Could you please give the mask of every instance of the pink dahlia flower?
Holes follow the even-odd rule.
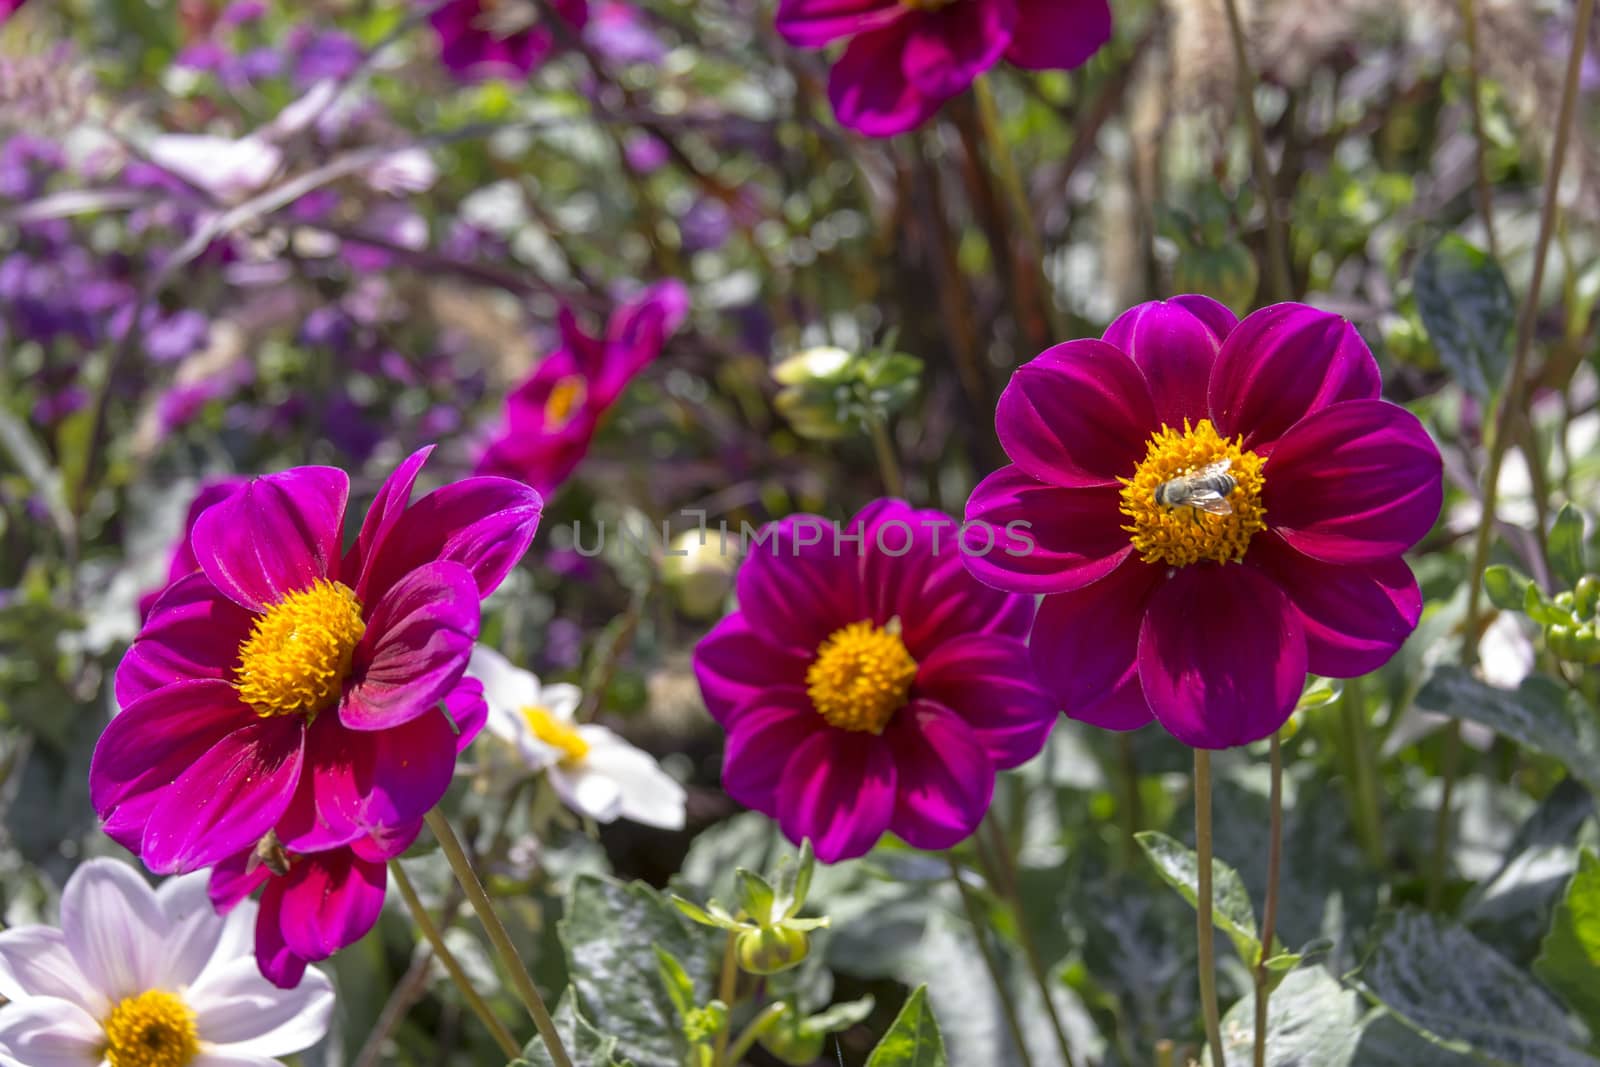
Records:
[[[561,485],[583,460],[606,412],[615,403],[631,380],[657,357],[688,314],[689,294],[683,284],[674,280],[654,285],[612,314],[604,336],[596,337],[585,332],[569,309],[562,309],[559,322],[562,345],[541,362],[534,374],[508,397],[505,427],[486,448],[478,463],[478,473],[501,475],[517,479],[548,495]]]
[[[91,799],[109,834],[163,873],[200,869],[252,848],[272,829],[293,853],[328,850],[421,817],[442,795],[452,774],[460,724],[437,708],[458,691],[478,631],[480,603],[524,554],[536,528],[542,502],[535,492],[510,480],[474,477],[408,502],[429,448],[412,455],[383,485],[350,551],[341,555],[349,479],[336,468],[304,467],[256,479],[199,515],[190,539],[200,570],[174,583],[161,597],[117,671],[115,692],[122,709],[98,741],[90,772]]]
[[[863,855],[889,830],[918,848],[946,849],[972,834],[990,804],[997,770],[1015,767],[1039,753],[1056,717],[1054,706],[1033,680],[1024,641],[1034,608],[1032,598],[1002,594],[973,580],[963,567],[955,519],[884,499],[859,512],[844,534],[816,515],[796,515],[765,527],[738,574],[739,611],[725,618],[695,649],[695,669],[709,712],[727,731],[722,785],[736,801],[774,817],[789,840],[811,839],[819,859],[832,862]]]
[[[194,573],[199,569],[191,543],[192,532],[196,521],[205,510],[247,484],[248,479],[229,476],[203,482],[197,490],[187,513],[183,536],[173,548],[166,584],[143,595],[140,600],[139,607],[141,620],[147,619],[156,602],[167,587],[181,578]]]
[[[1091,57],[1111,36],[1112,18],[1108,0],[780,0],[776,26],[785,39],[799,47],[818,48],[846,39],[849,43],[830,74],[829,96],[840,123],[870,136],[889,137],[917,127],[1002,59],[1025,70],[1074,69]]]
[[[1011,592],[1044,594],[1029,645],[1040,679],[1074,718],[1114,730],[1136,729],[1154,719],[1186,745],[1215,749],[1245,744],[1275,733],[1292,713],[1308,671],[1337,678],[1363,675],[1387,661],[1415,627],[1422,607],[1418,587],[1402,556],[1436,521],[1442,498],[1442,459],[1419,420],[1380,398],[1379,366],[1351,324],[1298,303],[1268,307],[1239,322],[1220,304],[1200,296],[1133,307],[1099,339],[1058,344],[1017,371],[998,404],[997,432],[1012,463],[981,482],[968,502],[967,519],[1019,531],[996,552],[966,558],[973,575]]]
[[[427,16],[440,42],[440,60],[458,81],[473,82],[497,77],[526,78],[539,67],[554,49],[558,41],[555,29],[544,23],[544,0],[447,0]],[[550,0],[550,6],[574,31],[581,30],[588,20],[588,0]]]

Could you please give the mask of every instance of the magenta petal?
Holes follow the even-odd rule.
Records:
[[[779,810],[779,786],[788,763],[798,749],[816,733],[832,730],[814,709],[804,690],[784,686],[741,708],[727,735],[723,760],[722,784],[729,796],[741,805],[775,817]]]
[[[383,863],[359,859],[348,848],[298,858],[285,881],[281,904],[280,927],[285,945],[292,953],[310,960],[324,959],[361,939],[376,922],[382,907],[387,876]]]
[[[227,913],[268,881],[272,876],[271,869],[253,861],[253,850],[239,853],[220,862],[212,868],[208,884],[208,895],[214,908],[220,913]]]
[[[908,9],[898,0],[781,0],[776,17],[776,28],[789,44],[804,48],[817,48],[887,24],[908,15]]]
[[[1123,732],[1139,729],[1154,721],[1155,717],[1144,694],[1136,662],[1113,690],[1093,703],[1074,709],[1068,713],[1070,718],[1110,731]]]
[[[297,987],[303,978],[308,961],[290,950],[282,933],[282,905],[286,879],[272,879],[263,894],[256,922],[256,955],[258,968],[266,979],[279,988],[290,989]]]
[[[360,594],[366,563],[377,554],[382,543],[407,509],[417,477],[435,447],[431,445],[414,452],[386,478],[365,517],[356,543],[344,559],[341,567],[342,581]]]
[[[1244,745],[1269,736],[1286,722],[1300,696],[1307,672],[1306,640],[1300,617],[1277,586],[1259,572],[1240,565],[1199,564],[1181,568],[1151,596],[1139,641],[1139,678],[1152,711],[1165,729],[1190,747],[1216,749]]]
[[[488,710],[482,683],[475,679],[464,676],[444,700],[444,709],[453,724],[455,735],[455,750],[458,755],[468,747],[481,731],[487,720]]]
[[[888,828],[895,809],[897,776],[894,760],[887,744],[869,734],[847,732],[831,729],[816,734],[794,751],[779,785],[779,826],[794,844],[810,837],[818,859],[828,864],[860,856],[869,851]]]
[[[1284,434],[1265,463],[1263,499],[1269,525],[1300,552],[1335,564],[1373,563],[1400,555],[1427,534],[1437,519],[1442,505],[1442,461],[1437,448],[1418,419],[1400,406],[1377,400],[1359,400],[1326,407],[1302,420]]]
[[[984,748],[962,718],[932,702],[918,701],[898,711],[883,735],[893,754],[897,779],[897,800],[889,829],[914,847],[930,850],[946,850],[970,836],[982,820],[993,797],[996,771]]]
[[[673,279],[651,286],[636,298],[618,309],[609,323],[602,364],[590,384],[590,404],[602,410],[612,405],[632,379],[659,355],[666,343],[687,317],[691,295],[682,282]]]
[[[317,581],[337,574],[342,541],[342,527],[349,485],[345,472],[327,467],[302,467],[258,478],[205,511],[195,523],[192,540],[197,562],[214,585],[239,605],[260,613],[290,593],[308,588]]]
[[[454,562],[435,562],[416,569],[394,584],[371,612],[365,635],[356,650],[352,666],[353,683],[346,689],[338,717],[350,729],[368,731],[388,729],[425,713],[449,695],[464,674],[479,627],[479,589],[468,569]]]
[[[1055,593],[1080,588],[1114,571],[1132,552],[1116,486],[1063,488],[1037,481],[1015,466],[1003,468],[982,481],[968,500],[964,563],[970,573],[986,584],[1017,593]]]
[[[734,711],[775,684],[791,684],[803,687],[812,655],[771,644],[756,632],[743,611],[724,617],[696,646],[693,656],[694,671],[709,713],[724,728],[732,725]]]
[[[937,703],[962,718],[995,766],[1003,770],[1018,766],[1039,753],[1058,718],[1055,703],[1039,686],[1024,643],[995,635],[975,634],[946,641],[920,662],[915,689],[916,698]]]
[[[161,595],[115,674],[115,693],[118,704],[125,707],[155,689],[190,679],[230,679],[239,658],[239,648],[251,632],[255,617],[216,590],[204,574],[194,574],[173,584]]]
[[[829,79],[829,97],[840,124],[870,137],[891,137],[916,128],[938,111],[944,100],[921,93],[904,74],[901,63],[912,18],[907,17],[856,36],[835,63]]]
[[[1021,470],[1044,482],[1070,487],[1115,485],[1120,477],[1131,477],[1144,455],[1148,439],[1157,427],[1156,411],[1142,371],[1123,351],[1102,341],[1085,339],[1057,345],[1019,368],[1003,392],[997,408],[996,429],[1005,452]]]
[[[1246,562],[1263,570],[1285,593],[1302,618],[1307,640],[1309,671],[1328,677],[1360,677],[1386,664],[1417,626],[1422,608],[1422,598],[1415,578],[1404,560],[1398,557],[1358,566],[1341,566],[1317,560],[1299,552],[1271,533],[1259,535],[1252,544]]]
[[[424,821],[420,818],[409,822],[375,828],[369,835],[352,843],[350,848],[357,858],[378,862],[386,862],[403,854],[419,836]]]
[[[1017,67],[1030,70],[1073,69],[1083,64],[1110,39],[1112,31],[1112,14],[1107,0],[1016,0],[1019,14],[1011,45],[1005,56],[1006,60]]]
[[[537,529],[543,502],[537,491],[520,482],[498,477],[474,477],[445,486],[421,498],[398,519],[366,565],[357,594],[366,603],[387,593],[390,587],[416,568],[440,559],[460,564],[473,574],[481,597],[491,594],[526,552]]]
[[[1131,556],[1111,574],[1083,588],[1043,598],[1030,641],[1031,662],[1045,688],[1053,694],[1070,717],[1081,718],[1080,711],[1095,704],[1123,685],[1137,669],[1139,634],[1149,597],[1163,578],[1163,570]]]
[[[1140,304],[1122,314],[1107,328],[1103,339],[1130,356],[1143,372],[1152,396],[1156,419],[1168,426],[1181,428],[1186,418],[1192,425],[1209,416],[1207,392],[1213,364],[1223,340],[1237,322],[1226,308],[1206,297],[1186,296],[1163,302],[1157,301]]]
[[[366,834],[362,821],[363,779],[370,780],[370,747],[366,741],[380,734],[357,733],[342,727],[336,715],[320,714],[307,731],[302,773],[292,800],[274,828],[285,847],[294,852],[315,852],[344,846]]]
[[[256,723],[256,717],[240,703],[232,686],[221,680],[193,680],[170,685],[139,698],[112,719],[96,744],[88,777],[92,807],[106,823],[107,833],[130,849],[138,852],[147,819],[167,788],[210,749],[235,731]]]
[[[440,711],[421,716],[395,728],[361,736],[366,739],[369,754],[357,781],[362,793],[361,820],[368,829],[403,824],[420,819],[444,797],[455,767],[456,733],[450,719]]]
[[[155,873],[181,873],[209,866],[252,846],[280,819],[292,799],[301,771],[305,729],[299,717],[277,717],[237,729],[212,746],[167,788],[148,822],[141,853],[146,865]]]
[[[900,60],[905,75],[918,92],[937,99],[948,99],[962,92],[980,75],[997,63],[1010,43],[1017,16],[1015,0],[983,0],[977,3],[959,3],[928,10],[907,21],[908,33]]]
[[[860,547],[844,539],[834,520],[800,513],[763,527],[758,540],[753,540],[737,579],[738,602],[750,628],[767,641],[787,646],[809,657],[835,629],[868,617],[861,587]]]
[[[1208,391],[1212,422],[1226,436],[1244,435],[1246,447],[1259,448],[1274,441],[1299,419],[1339,401],[1377,398],[1382,382],[1377,362],[1355,328],[1341,317],[1300,304],[1283,303],[1250,314],[1227,337],[1216,359]]]

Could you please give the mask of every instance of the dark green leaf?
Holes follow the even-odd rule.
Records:
[[[1243,961],[1253,967],[1260,952],[1252,906],[1243,881],[1232,867],[1214,857],[1212,862],[1213,894],[1213,919],[1215,927],[1229,936]],[[1169,836],[1155,831],[1146,831],[1134,835],[1162,878],[1175,888],[1192,906],[1197,903],[1199,866],[1196,854]]]
[[[1484,725],[1560,762],[1595,793],[1600,793],[1600,722],[1578,693],[1568,691],[1550,679],[1536,675],[1527,679],[1516,691],[1498,689],[1485,684],[1458,667],[1446,666],[1437,670],[1419,692],[1415,702],[1423,708]]]
[[[1564,899],[1557,907],[1534,968],[1539,978],[1566,1001],[1586,1023],[1592,1033],[1600,1033],[1600,859],[1586,849],[1580,856],[1578,870],[1569,883]]]
[[[1484,252],[1458,236],[1450,234],[1428,251],[1417,265],[1413,286],[1419,313],[1442,362],[1470,394],[1485,399],[1503,378],[1509,359],[1509,336],[1516,317],[1515,303],[1500,266]]]
[[[1503,610],[1523,611],[1525,603],[1525,592],[1531,580],[1504,565],[1492,565],[1485,570],[1483,581],[1485,593],[1494,606]]]
[[[622,1067],[616,1056],[617,1039],[604,1035],[576,1010],[570,991],[562,997],[553,1015],[556,1030],[574,1067]],[[553,1067],[554,1062],[541,1037],[536,1035],[525,1045],[522,1056],[512,1062],[508,1067]]]
[[[1268,1067],[1361,1067],[1353,1058],[1361,1031],[1357,1024],[1363,1008],[1357,996],[1341,987],[1340,983],[1323,968],[1309,968],[1289,974],[1269,999],[1265,1060]],[[1249,995],[1235,1004],[1223,1021],[1224,1049],[1227,1067],[1248,1067],[1252,1064],[1255,1032],[1254,997]],[[1208,1049],[1204,1063],[1213,1063]]]
[[[888,1031],[869,1057],[866,1067],[949,1067],[944,1045],[939,1029],[927,1002],[926,986],[918,986],[909,997]]]
[[[1572,588],[1586,571],[1583,534],[1584,530],[1584,517],[1575,507],[1568,503],[1562,507],[1553,524],[1548,539],[1548,551],[1551,568],[1555,576],[1564,587]]]

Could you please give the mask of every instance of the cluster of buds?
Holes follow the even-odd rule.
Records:
[[[800,918],[814,870],[814,855],[809,841],[804,842],[792,876],[782,870],[777,888],[762,876],[742,868],[736,870],[738,901],[736,911],[731,912],[713,898],[704,908],[675,894],[672,901],[689,919],[700,924],[727,930],[735,936],[735,955],[741,969],[753,975],[766,976],[785,971],[802,963],[810,952],[810,932],[828,925],[828,918]]]
[[[782,388],[775,399],[775,405],[799,436],[818,441],[836,440],[887,421],[888,417],[905,406],[916,393],[923,366],[921,360],[885,347],[859,354],[833,347],[812,348],[780,361],[772,370],[773,377]]]
[[[1496,566],[1486,569],[1484,580],[1489,599],[1497,606],[1509,610],[1520,610],[1543,629],[1546,648],[1561,661],[1581,665],[1600,665],[1600,634],[1596,631],[1600,620],[1600,574],[1583,574],[1571,588],[1548,597],[1535,581],[1517,578],[1507,567]]]

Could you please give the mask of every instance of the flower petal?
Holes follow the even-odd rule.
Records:
[[[952,4],[925,11],[906,22],[909,31],[900,60],[905,75],[918,92],[937,99],[948,99],[964,91],[980,75],[997,63],[1011,42],[1017,16],[1015,0],[987,0],[987,2]]]
[[[1259,310],[1246,318],[1227,336],[1214,364],[1208,394],[1212,421],[1225,436],[1244,435],[1246,447],[1256,449],[1272,443],[1300,419],[1339,401],[1377,398],[1382,384],[1377,362],[1355,328],[1344,318],[1300,304],[1284,303]]]
[[[238,604],[254,612],[262,612],[292,592],[308,588],[316,581],[337,574],[342,542],[342,527],[349,486],[348,476],[339,469],[323,467],[302,467],[252,480],[247,486],[210,507],[196,520],[192,540],[197,562],[214,586]]]
[[[494,709],[518,712],[524,708],[541,704],[541,692],[538,678],[530,672],[517,667],[499,652],[483,644],[476,644],[469,659],[468,675],[479,680],[485,698]]]
[[[104,1035],[98,1023],[75,1002],[49,997],[39,997],[6,1006],[0,1014],[0,1056],[8,1052],[16,1057],[16,1062],[31,1067],[98,1067],[103,1061]]]
[[[285,879],[279,921],[285,945],[294,953],[309,960],[324,959],[361,939],[377,921],[385,896],[386,874],[383,863],[360,859],[346,848],[299,858]]]
[[[1207,393],[1212,367],[1223,340],[1238,322],[1227,308],[1204,296],[1181,296],[1168,301],[1154,301],[1137,305],[1118,317],[1107,329],[1103,339],[1131,357],[1143,373],[1152,397],[1156,419],[1166,426],[1181,427],[1186,419],[1195,424],[1209,415]],[[1045,0],[1046,7],[1057,0]]]
[[[1120,509],[1119,490],[1114,486],[1065,488],[1040,482],[1014,465],[996,471],[980,483],[969,498],[964,533],[964,565],[979,581],[1015,593],[1060,593],[1098,581],[1115,569],[1133,552]]]
[[[305,729],[298,717],[263,720],[230,733],[198,759],[164,791],[147,824],[141,854],[147,866],[160,873],[181,873],[209,866],[253,846],[282,817],[294,793],[301,771]]]
[[[115,673],[115,693],[119,706],[126,707],[156,688],[188,680],[230,678],[239,657],[239,649],[251,632],[255,617],[216,589],[204,574],[196,573],[173,584],[162,594]]]
[[[467,748],[482,730],[487,721],[488,708],[482,683],[472,678],[464,676],[444,699],[443,707],[452,724],[455,735],[455,750],[458,755]]]
[[[908,9],[898,0],[781,0],[776,17],[776,29],[791,45],[803,48],[820,48],[841,39],[883,26],[905,16]]]
[[[772,644],[755,630],[745,612],[736,612],[724,618],[696,645],[693,655],[694,672],[709,714],[724,727],[732,726],[735,711],[775,685],[803,685],[811,658],[810,654]]]
[[[685,822],[686,793],[682,785],[662,768],[652,756],[620,738],[604,727],[587,725],[580,730],[590,748],[583,762],[587,770],[608,777],[618,785],[620,793],[620,817],[644,825],[671,830],[681,830]]]
[[[1307,639],[1309,671],[1328,677],[1354,678],[1372,672],[1388,661],[1416,628],[1422,609],[1422,597],[1416,580],[1405,560],[1397,557],[1357,566],[1338,566],[1302,554],[1271,533],[1260,535],[1252,544],[1246,562],[1260,568],[1282,589],[1301,616]]]
[[[414,452],[387,477],[364,518],[356,543],[341,564],[342,582],[361,593],[362,579],[370,561],[378,554],[383,542],[408,507],[415,482],[435,446],[430,445]]]
[[[208,894],[209,876],[202,871],[169,879],[158,888],[156,896],[168,923],[168,930],[164,939],[164,963],[159,967],[165,981],[178,986],[188,986],[198,978],[215,956],[225,930],[225,919],[217,914]]]
[[[1217,749],[1244,745],[1271,735],[1288,720],[1303,687],[1307,669],[1306,640],[1300,617],[1281,591],[1261,573],[1241,565],[1199,565],[1184,567],[1154,592],[1142,625],[1139,646],[1139,675],[1147,701],[1159,722],[1182,743],[1198,748]]]
[[[784,645],[809,657],[834,630],[867,617],[867,607],[861,591],[859,548],[839,535],[835,522],[813,515],[797,514],[764,526],[737,576],[738,602],[748,625],[768,641]]]
[[[869,735],[830,729],[818,732],[794,751],[780,782],[778,823],[783,832],[794,844],[810,837],[818,859],[828,864],[860,856],[869,851],[887,830],[895,809],[897,779],[895,763],[888,745]]]
[[[739,711],[729,725],[723,755],[722,786],[731,798],[749,808],[776,818],[779,809],[779,787],[790,759],[811,736],[826,727],[803,689],[786,687],[764,694]]]
[[[1282,437],[1266,462],[1264,498],[1269,526],[1300,552],[1332,563],[1351,564],[1374,562],[1400,555],[1428,533],[1437,519],[1442,505],[1442,461],[1438,449],[1414,414],[1385,401],[1359,400],[1326,407],[1296,424]]]
[[[1106,698],[1137,671],[1139,633],[1149,598],[1162,579],[1163,570],[1130,555],[1121,566],[1104,578],[1080,589],[1043,598],[1029,644],[1031,663],[1040,680],[1070,717],[1082,718],[1081,712]],[[1150,720],[1147,714],[1138,726]]]
[[[0,933],[0,996],[12,1002],[34,997],[53,997],[73,1002],[95,1016],[101,1013],[109,1006],[94,991],[73,958],[61,930],[41,925],[16,926]]]
[[[106,998],[109,1004],[159,986],[165,977],[159,972],[166,953],[164,941],[170,925],[152,889],[140,874],[127,864],[103,858],[87,861],[75,871],[66,884],[60,904],[60,921],[67,949],[87,982],[87,989]]]
[[[920,699],[936,703],[960,716],[998,769],[1017,767],[1038,754],[1057,720],[1056,704],[1040,687],[1022,641],[996,635],[975,634],[946,641],[920,661],[914,693]]]
[[[1084,339],[1057,345],[1019,368],[1003,392],[997,408],[996,429],[1005,452],[1022,471],[1052,485],[1071,487],[1116,485],[1118,477],[1131,477],[1144,455],[1146,443],[1158,424],[1151,391],[1139,366],[1118,348],[1099,340]]]
[[[917,127],[938,111],[944,100],[921,93],[905,75],[901,64],[912,19],[903,18],[855,36],[832,68],[828,89],[830,101],[840,124],[871,137],[891,137]]]
[[[290,949],[286,943],[283,931],[283,901],[289,878],[269,878],[262,897],[256,925],[256,957],[258,968],[265,979],[281,989],[291,989],[297,987],[307,969],[307,960]]]
[[[993,797],[996,771],[983,746],[959,715],[932,702],[918,701],[898,711],[882,736],[893,753],[898,795],[889,829],[914,847],[931,850],[948,849],[971,835],[983,818]]]
[[[311,1047],[327,1033],[334,1006],[333,989],[325,974],[311,969],[294,990],[279,990],[264,981],[254,960],[246,956],[214,971],[188,990],[187,1001],[197,1016],[201,1038],[216,1051],[227,1054],[279,1057]]]
[[[369,616],[366,633],[356,649],[352,665],[353,684],[348,687],[339,708],[339,720],[353,730],[384,730],[398,725],[429,711],[452,691],[466,671],[479,628],[479,589],[468,570],[458,563],[442,561],[420,566],[391,587]]]
[[[683,322],[688,313],[690,297],[687,287],[674,278],[652,286],[617,310],[609,322],[602,364],[590,385],[590,403],[601,411],[611,406],[634,377],[659,356],[667,341]]]
[[[1111,38],[1112,16],[1108,0],[1016,0],[1018,11],[1016,30],[1004,58],[1013,65],[1026,70],[1072,70],[1083,64]]]
[[[556,762],[547,768],[547,776],[556,793],[569,808],[597,822],[611,823],[621,816],[623,800],[621,785],[609,776],[589,769],[581,765],[570,768]]]

